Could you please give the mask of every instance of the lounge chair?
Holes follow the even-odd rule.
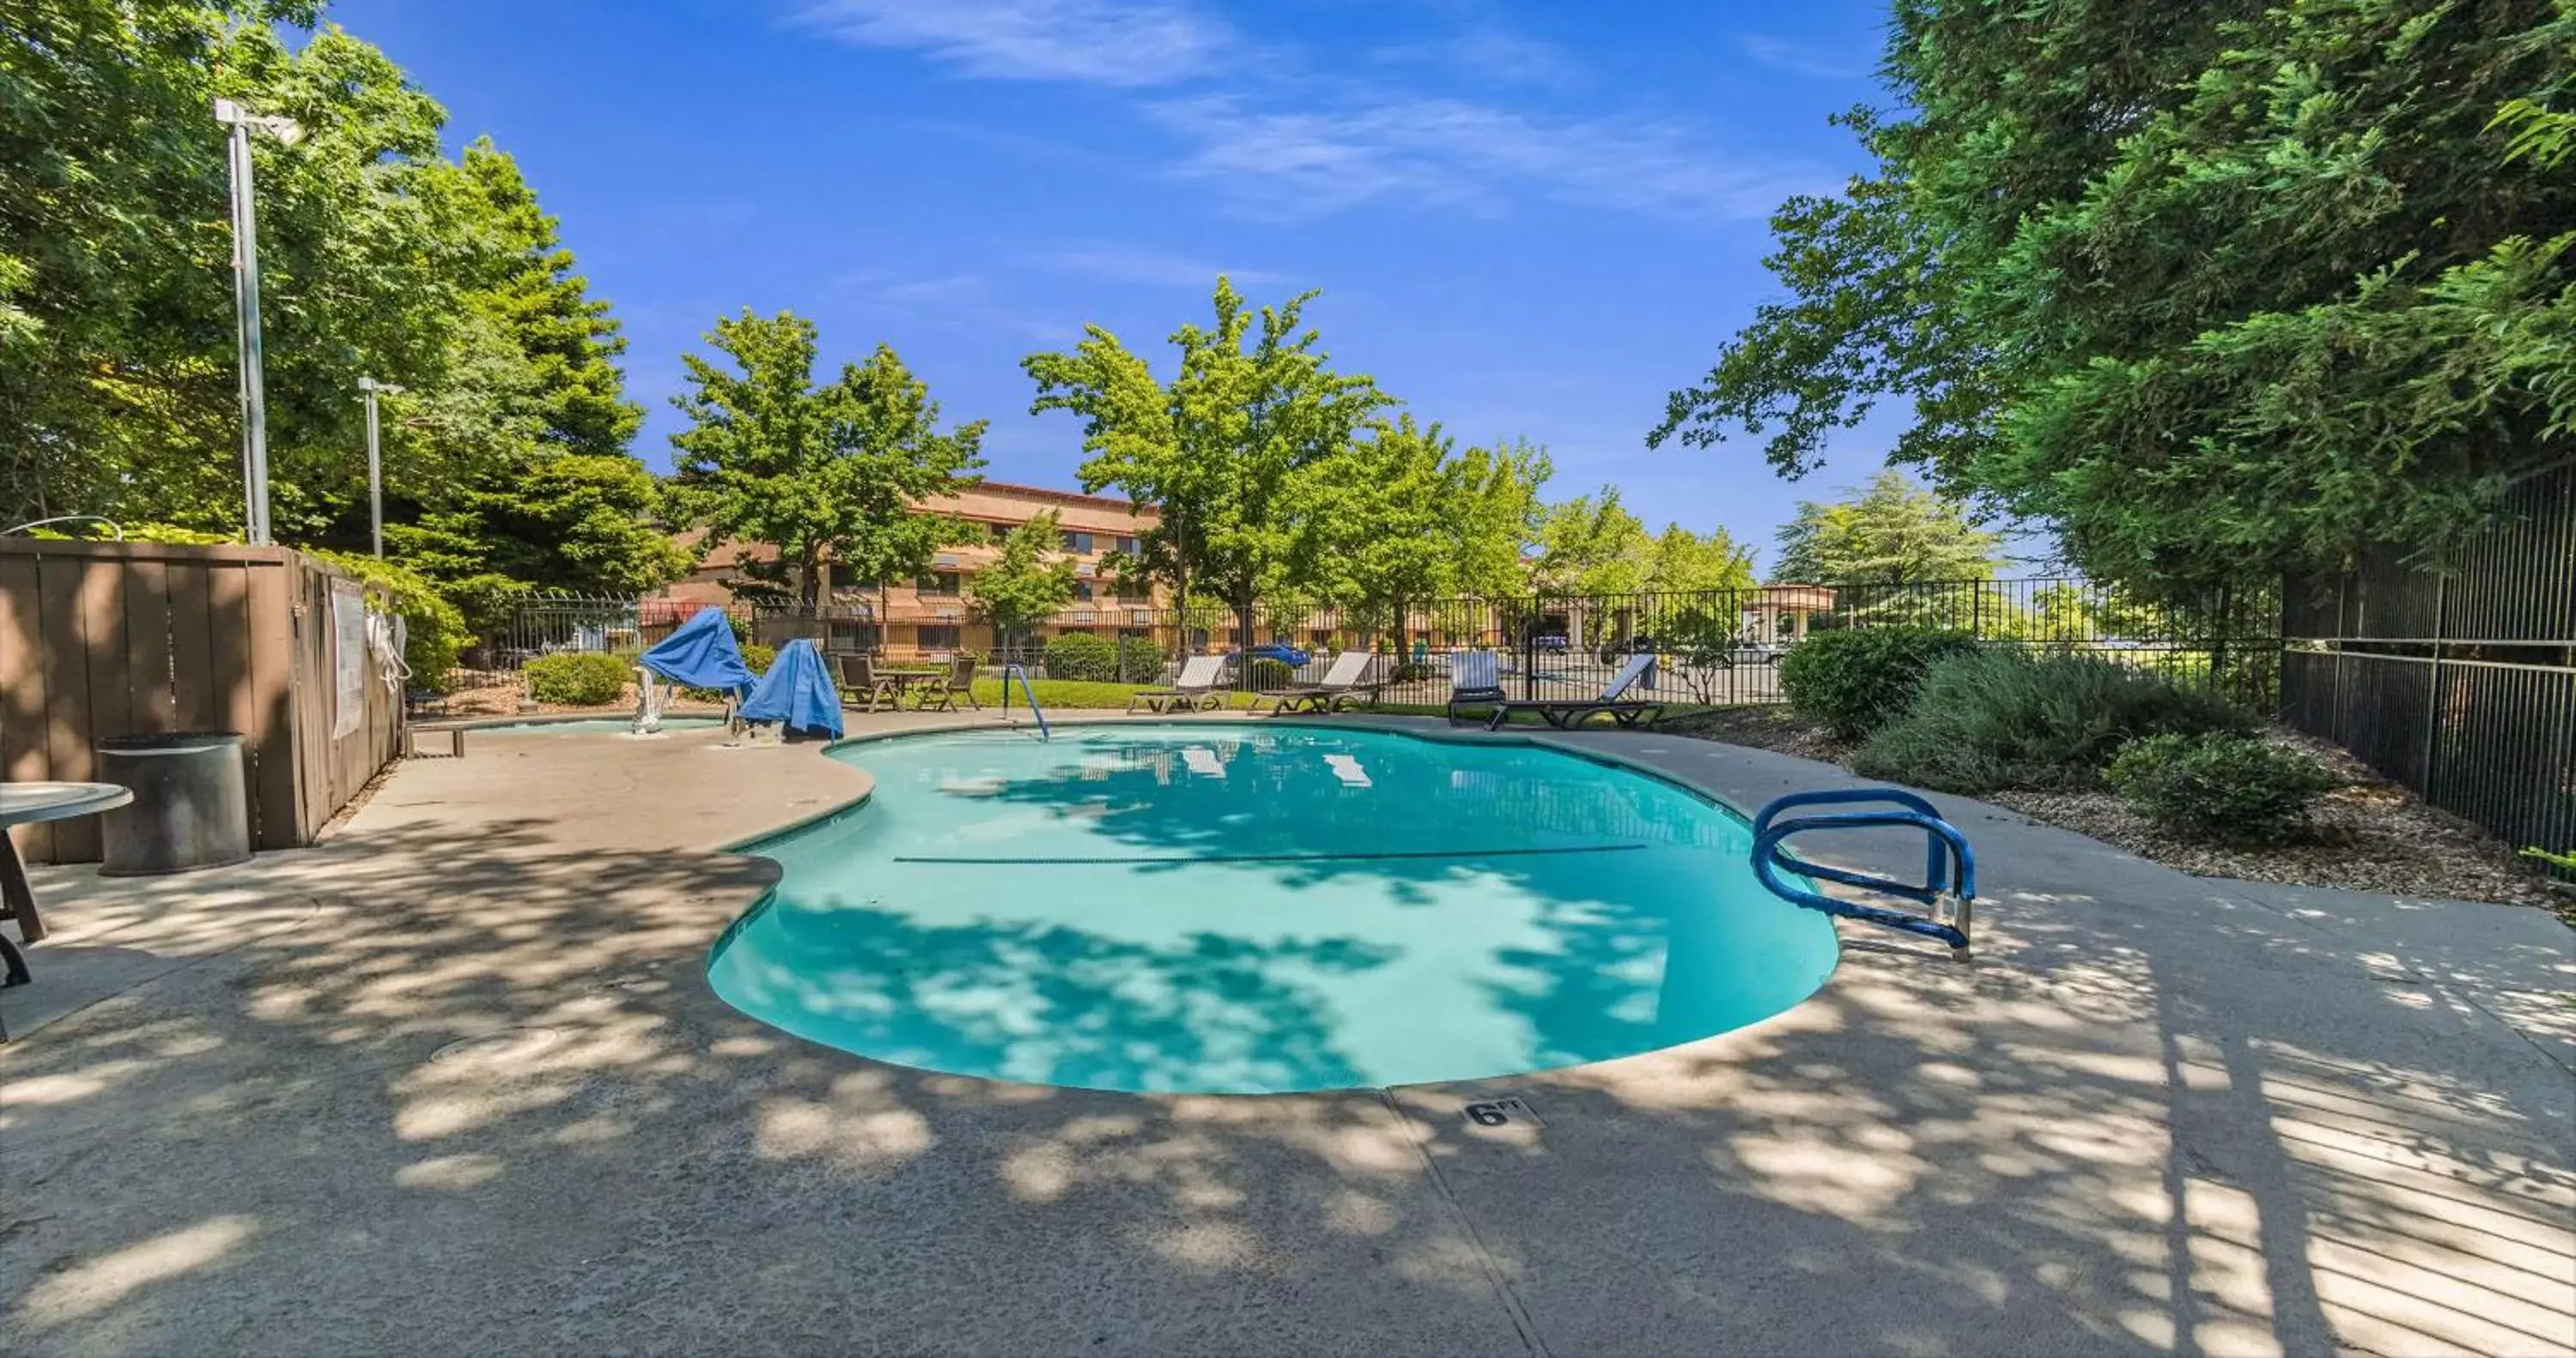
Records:
[[[1496,702],[1487,723],[1489,730],[1501,727],[1515,710],[1533,710],[1552,727],[1569,728],[1592,716],[1607,713],[1622,727],[1651,726],[1662,714],[1664,703],[1624,700],[1622,695],[1642,677],[1657,658],[1649,651],[1631,656],[1595,699],[1567,700],[1512,700],[1507,697]]]
[[[1157,713],[1183,710],[1216,709],[1225,701],[1216,689],[1221,680],[1226,657],[1214,655],[1189,656],[1171,687],[1139,690],[1131,696],[1129,712],[1134,713],[1140,706]]]
[[[900,708],[901,684],[893,677],[877,673],[873,658],[864,654],[844,654],[838,657],[843,680],[844,704],[856,706],[863,712],[877,712],[881,701],[886,711]]]
[[[1256,695],[1249,709],[1258,714],[1266,701],[1274,714],[1285,714],[1303,709],[1320,713],[1337,709],[1346,698],[1374,706],[1378,685],[1364,683],[1364,677],[1375,655],[1368,651],[1347,651],[1339,654],[1319,683]]]
[[[958,699],[962,697],[969,708],[981,710],[971,690],[978,662],[973,656],[960,656],[951,661],[946,674],[920,685],[918,689],[917,709],[929,711],[955,711]]]
[[[1492,651],[1480,650],[1463,653],[1455,657],[1451,666],[1451,692],[1447,705],[1447,719],[1453,723],[1458,722],[1461,707],[1484,705],[1498,707],[1507,699],[1499,679],[1497,655]]]

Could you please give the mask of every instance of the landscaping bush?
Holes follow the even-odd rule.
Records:
[[[1117,646],[1107,639],[1088,633],[1067,633],[1049,640],[1044,646],[1041,659],[1046,677],[1064,680],[1097,682],[1114,680],[1118,677],[1119,655]]]
[[[542,704],[587,707],[611,704],[620,700],[631,672],[631,662],[614,655],[594,652],[566,652],[537,657],[527,662],[524,670],[532,697]]]
[[[1781,685],[1794,711],[1843,740],[1857,740],[1906,711],[1925,671],[1938,659],[1975,649],[1974,638],[1967,633],[1910,627],[1851,629],[1816,633],[1789,650],[1778,665]]]
[[[470,637],[462,612],[425,577],[408,568],[370,556],[320,550],[308,552],[380,589],[405,621],[405,666],[412,672],[406,687],[441,692],[449,690],[460,651]]]
[[[1122,637],[1118,643],[1118,651],[1123,669],[1123,679],[1130,681],[1151,681],[1158,677],[1169,658],[1162,647],[1151,637]]]
[[[2107,778],[2132,810],[2155,825],[2184,834],[2238,843],[2277,841],[2305,836],[2310,799],[2337,784],[2333,776],[2302,753],[2252,736],[2225,734],[2191,736],[2169,734],[2136,739],[2122,746],[2108,768]]]
[[[1406,661],[1393,666],[1386,679],[1390,683],[1409,683],[1429,680],[1435,677],[1435,668],[1425,661]]]
[[[1254,660],[1251,667],[1251,687],[1258,691],[1274,691],[1288,687],[1295,679],[1295,669],[1283,661],[1267,657],[1259,657]]]
[[[1922,675],[1906,714],[1881,726],[1850,762],[1856,772],[1947,791],[1971,793],[2014,787],[2059,787],[2092,785],[2117,748],[2131,739],[2167,733],[2189,735],[2246,730],[2246,719],[2213,697],[2177,686],[2159,674],[2093,656],[2034,657],[2012,649],[1982,649],[1940,658]]]

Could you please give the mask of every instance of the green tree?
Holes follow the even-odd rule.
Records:
[[[275,520],[282,538],[311,541],[351,515],[363,540],[363,485],[354,379],[363,371],[427,392],[442,386],[444,350],[481,245],[443,215],[437,137],[444,113],[375,48],[328,27],[290,51],[287,27],[312,23],[316,5],[209,0],[60,0],[12,10],[0,46],[0,382],[0,512],[80,510],[233,529],[241,522],[223,133],[204,113],[218,95],[297,120],[305,133],[293,146],[256,138]]]
[[[780,553],[776,563],[747,563],[747,576],[795,595],[809,609],[820,602],[826,560],[842,563],[861,581],[883,582],[926,572],[938,547],[976,536],[970,526],[916,509],[924,500],[959,489],[980,465],[981,420],[938,432],[939,408],[890,347],[880,345],[865,364],[846,364],[833,383],[815,386],[816,328],[787,311],[765,319],[748,312],[718,320],[706,340],[731,366],[723,367],[696,354],[684,355],[690,391],[673,399],[692,427],[673,436],[678,503],[707,529],[706,546],[732,541],[771,544]]]
[[[1049,510],[1013,528],[1000,539],[998,560],[970,576],[965,590],[972,615],[994,628],[997,643],[1006,647],[1029,629],[1047,621],[1074,598],[1075,561],[1058,551],[1061,538],[1058,515]]]
[[[1779,531],[1780,554],[1771,574],[1774,582],[1837,585],[1894,585],[1990,579],[1995,573],[1997,536],[1972,527],[1954,505],[1893,469],[1886,469],[1846,500],[1827,503],[1802,501],[1793,520]]]
[[[1372,438],[1310,468],[1297,514],[1296,575],[1314,583],[1318,597],[1339,606],[1348,622],[1363,631],[1397,628],[1399,649],[1407,607],[1439,596],[1454,580],[1455,546],[1446,533],[1452,444],[1436,424],[1423,429],[1408,415],[1377,429]]]
[[[1651,542],[1645,589],[1660,592],[1690,592],[1748,589],[1755,585],[1752,548],[1737,545],[1722,527],[1702,536],[1673,522]]]
[[[1255,312],[1222,276],[1214,292],[1214,326],[1184,325],[1169,337],[1181,360],[1168,385],[1106,329],[1093,325],[1072,352],[1036,353],[1022,362],[1038,389],[1031,413],[1066,409],[1083,419],[1086,459],[1077,472],[1087,492],[1115,486],[1137,504],[1159,510],[1159,522],[1142,536],[1132,571],[1170,583],[1177,599],[1200,593],[1225,601],[1247,639],[1255,634],[1256,607],[1263,594],[1306,587],[1295,518],[1312,467],[1347,453],[1388,400],[1367,377],[1333,372],[1315,331],[1301,328],[1302,310],[1312,291]]]
[[[1535,545],[1545,508],[1540,493],[1554,470],[1545,450],[1520,439],[1490,448],[1470,447],[1446,465],[1441,532],[1450,543],[1450,591],[1465,596],[1496,598],[1527,593],[1530,588],[1529,554]]]
[[[1768,457],[1790,475],[1812,468],[1827,436],[1887,398],[1911,402],[1915,419],[1896,450],[1947,489],[2056,528],[2086,573],[2160,595],[2340,561],[2373,543],[2435,549],[2490,510],[2508,477],[2576,451],[2576,182],[2561,171],[2576,64],[2576,7],[2559,0],[2370,0],[2132,7],[2046,0],[2004,16],[1980,0],[1912,0],[1897,7],[1884,59],[1896,112],[1848,117],[1879,168],[1837,197],[1792,199],[1775,217],[1773,266],[1792,295],[1758,310],[1699,387],[1676,393],[1655,437],[1714,444],[1738,427],[1768,438]]]
[[[1544,592],[1583,595],[1633,594],[1645,587],[1652,564],[1653,546],[1642,521],[1626,509],[1616,488],[1605,486],[1597,497],[1585,496],[1547,507],[1539,524],[1533,577]]]

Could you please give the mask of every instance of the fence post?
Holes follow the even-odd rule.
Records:
[[[2443,677],[2442,661],[2446,632],[2447,592],[2448,574],[2435,574],[2435,606],[2431,631],[2431,659],[2422,746],[2422,793],[2428,801],[2438,801],[2435,791],[2436,767],[2439,754],[2440,700]]]

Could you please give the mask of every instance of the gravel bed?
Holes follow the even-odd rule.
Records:
[[[2430,806],[2334,746],[2296,733],[2273,731],[2270,736],[2310,754],[2344,782],[2315,800],[2312,811],[2313,836],[2306,841],[2255,846],[2218,845],[2161,831],[2129,811],[2114,794],[2103,790],[2015,790],[1986,794],[1987,799],[2049,824],[2076,831],[2149,859],[2196,875],[2547,907],[2576,926],[2576,895],[2552,886],[2531,861],[2465,820]],[[1675,718],[1661,727],[1678,734],[1840,763],[1851,750],[1779,706],[1722,709]]]

